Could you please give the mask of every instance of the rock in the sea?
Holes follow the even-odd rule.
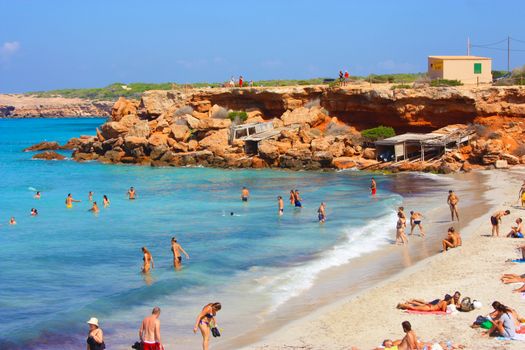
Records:
[[[120,121],[124,116],[133,114],[137,114],[137,108],[139,104],[139,101],[133,100],[129,100],[121,96],[115,103],[112,108],[111,115],[111,121]]]
[[[104,138],[107,139],[117,138],[122,135],[123,135],[128,132],[129,128],[122,123],[120,122],[107,122],[101,126],[101,132]]]
[[[52,160],[64,160],[66,157],[56,152],[52,151],[44,151],[44,152],[36,154],[32,157],[33,159]]]
[[[356,165],[355,159],[350,157],[337,157],[339,158],[334,158],[332,161],[333,166],[338,169],[345,169],[354,168]]]
[[[58,142],[52,141],[50,142],[44,141],[26,148],[25,147],[24,152],[33,151],[56,150],[60,149],[60,144],[59,146]]]

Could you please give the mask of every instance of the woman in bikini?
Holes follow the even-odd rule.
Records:
[[[419,311],[423,311],[432,312],[439,311],[446,312],[447,308],[447,306],[453,302],[453,300],[452,296],[448,295],[447,295],[444,300],[440,300],[437,304],[431,304],[431,303],[423,305],[409,304],[398,304],[397,307],[399,309],[406,310]]]
[[[150,269],[154,268],[154,262],[151,254],[147,248],[146,247],[142,247],[143,257],[143,266],[142,271],[143,273],[147,273],[151,270]]]
[[[208,350],[209,346],[209,341],[211,329],[217,327],[215,317],[218,311],[221,310],[221,304],[217,302],[206,305],[202,310],[198,316],[193,330],[195,334],[199,328],[203,337],[202,350]]]
[[[398,219],[396,227],[396,245],[400,240],[402,244],[408,243],[408,240],[405,234],[406,220],[406,219],[404,215],[402,211],[398,212]]]
[[[173,253],[173,256],[174,268],[179,270],[182,264],[182,259],[181,252],[186,256],[186,260],[190,258],[188,254],[187,253],[177,241],[176,237],[172,237],[171,242],[171,249]]]
[[[108,195],[103,195],[103,203],[104,207],[108,207],[110,204],[110,202],[107,196]]]

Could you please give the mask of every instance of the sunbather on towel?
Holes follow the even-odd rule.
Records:
[[[504,274],[501,278],[501,280],[504,284],[517,283],[525,283],[525,275],[508,274]]]
[[[447,306],[453,302],[452,296],[446,295],[444,300],[440,300],[437,304],[432,304],[430,303],[422,305],[410,304],[411,303],[403,304],[398,304],[397,307],[399,309],[406,310],[430,312],[435,312],[439,311],[446,312]]]
[[[514,338],[516,335],[516,323],[512,314],[512,310],[502,304],[498,302],[494,302],[493,306],[496,310],[491,314],[493,326],[487,331],[482,333],[485,336],[501,336],[507,338]]]
[[[420,299],[412,299],[410,300],[405,302],[404,304],[418,305],[429,305],[427,304],[437,305],[441,299],[437,299],[427,302],[424,301]],[[456,291],[453,296],[453,300],[454,306],[455,304],[458,309],[461,305],[461,293],[458,291]],[[450,295],[446,294],[444,298],[448,298],[446,297]]]

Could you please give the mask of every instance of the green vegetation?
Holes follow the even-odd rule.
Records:
[[[503,77],[509,73],[507,71],[499,70],[494,70],[493,69],[492,74],[493,79],[498,79]]]
[[[379,126],[374,128],[368,129],[361,131],[361,134],[367,141],[371,142],[387,138],[392,137],[396,135],[394,129],[391,127]]]
[[[248,116],[246,112],[244,111],[233,111],[228,113],[228,118],[233,122],[239,121],[244,122],[248,119]]]
[[[377,75],[373,74],[361,79],[363,79],[372,83],[397,83],[401,84],[412,83],[426,75],[423,73],[401,73],[399,74],[389,74]]]
[[[396,84],[391,87],[392,90],[399,89],[410,89],[414,86],[407,84]]]
[[[464,84],[461,81],[457,80],[440,79],[436,79],[431,81],[430,86],[435,87],[457,86],[460,86]]]
[[[502,86],[521,85],[525,85],[525,66],[522,67],[518,68],[517,68],[512,71],[510,75],[505,71],[497,71],[499,75],[501,73],[500,72],[505,74],[498,76],[494,75],[494,70],[493,73],[493,79],[500,79],[495,82],[495,85]],[[506,77],[502,77],[506,75],[508,76]]]

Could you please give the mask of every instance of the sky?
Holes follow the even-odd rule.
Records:
[[[350,75],[361,75],[426,71],[428,55],[466,55],[467,37],[475,45],[498,42],[512,36],[511,47],[511,56],[511,68],[525,65],[525,28],[522,20],[525,7],[524,0],[443,0],[437,1],[415,0],[229,0],[165,0],[138,1],[130,0],[39,0],[0,0],[0,93],[11,93],[66,88],[102,87],[115,82],[127,83],[134,82],[220,82],[242,75],[248,80],[279,79],[300,79],[318,77],[334,77],[340,69],[349,71]],[[473,47],[470,54],[493,57],[493,69],[505,70],[507,66],[506,41],[488,48]]]

